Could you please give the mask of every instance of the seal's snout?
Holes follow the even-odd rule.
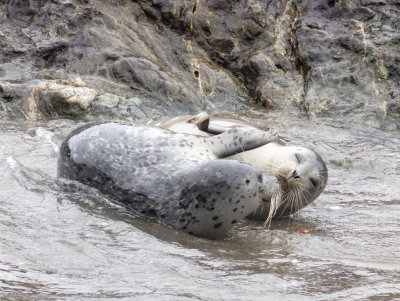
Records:
[[[291,175],[292,178],[296,179],[300,179],[300,177],[297,172],[295,169]]]

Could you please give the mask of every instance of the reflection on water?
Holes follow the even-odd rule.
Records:
[[[200,239],[167,227],[137,218],[93,189],[69,182],[56,179],[57,146],[65,135],[76,125],[71,121],[53,121],[41,124],[9,122],[0,124],[0,165],[2,172],[0,179],[0,297],[13,299],[34,298],[38,299],[121,298],[147,300],[219,300],[224,299],[247,300],[337,300],[351,298],[385,300],[400,298],[400,134],[362,128],[349,129],[337,123],[316,123],[259,112],[245,112],[235,116],[265,127],[273,127],[294,143],[313,148],[322,155],[328,164],[330,178],[326,190],[314,204],[302,210],[292,218],[273,221],[268,232],[259,221],[244,221],[238,224],[226,239],[219,241]],[[311,229],[310,234],[299,231],[302,226]]]

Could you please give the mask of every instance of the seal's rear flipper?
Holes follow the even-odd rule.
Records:
[[[201,112],[190,119],[186,122],[191,123],[197,125],[198,129],[203,132],[207,133],[211,135],[217,135],[225,132],[231,129],[231,127],[229,126],[224,126],[220,124],[210,122],[210,117],[207,112]]]
[[[202,112],[192,117],[191,119],[187,120],[187,123],[191,123],[197,126],[199,130],[205,132],[209,133],[208,130],[210,119],[210,117],[207,112]]]

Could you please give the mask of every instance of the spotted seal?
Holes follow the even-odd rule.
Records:
[[[163,222],[169,225],[200,237],[213,238],[221,238],[237,222],[256,210],[266,200],[273,200],[274,204],[279,202],[281,196],[280,183],[276,178],[262,173],[250,165],[234,160],[225,158],[243,150],[247,151],[275,141],[277,137],[264,131],[232,129],[213,137],[200,137],[192,135],[175,133],[159,128],[136,124],[128,124],[116,122],[108,122],[86,125],[75,130],[62,142],[58,163],[58,176],[77,181],[96,188],[137,213]]]
[[[266,144],[260,147],[243,151],[228,157],[234,159],[251,164],[263,173],[276,177],[280,181],[284,194],[281,204],[275,213],[275,217],[284,217],[296,212],[314,201],[322,192],[327,184],[328,172],[326,165],[320,155],[311,149],[299,146],[286,145],[282,140]],[[153,125],[182,133],[188,133],[193,135],[208,136],[222,133],[233,128],[238,128],[248,130],[255,129],[255,127],[244,122],[226,119],[210,118],[206,111],[194,116],[186,115],[166,118],[153,122]],[[269,203],[267,201],[254,212],[248,216],[249,218],[260,219],[266,219],[270,212],[269,207]]]

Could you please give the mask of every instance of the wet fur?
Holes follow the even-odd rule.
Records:
[[[279,184],[275,178],[264,175],[250,165],[233,160],[225,160],[220,158],[234,154],[244,148],[251,149],[272,141],[270,136],[260,131],[247,131],[233,130],[215,137],[205,138],[182,134],[176,134],[159,128],[111,122],[107,123],[87,125],[72,132],[62,144],[58,164],[58,176],[77,181],[94,187],[141,215],[164,222],[169,225],[195,235],[210,238],[221,238],[238,221],[244,218],[262,204],[263,200],[273,198],[277,203]]]

